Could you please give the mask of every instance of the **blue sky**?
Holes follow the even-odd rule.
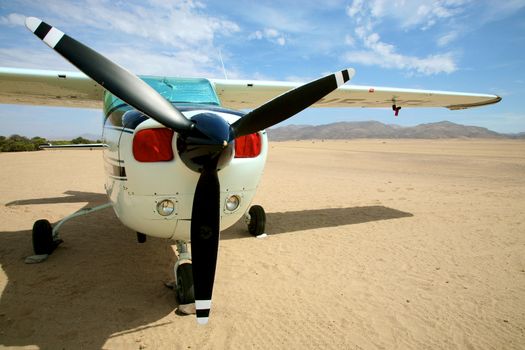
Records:
[[[44,2],[0,0],[0,66],[10,67],[75,70],[71,65],[32,35],[23,25],[24,16],[39,17],[138,74],[224,78],[220,56],[223,60],[228,78],[273,80],[306,81],[343,68],[352,67],[356,70],[353,84],[499,94],[504,100],[495,106],[461,111],[449,111],[445,109],[403,109],[397,119],[387,109],[309,109],[282,124],[324,124],[337,121],[372,120],[403,125],[409,125],[446,120],[464,124],[482,126],[496,131],[512,133],[525,131],[525,113],[522,106],[525,95],[525,0],[494,1],[490,0],[391,0],[259,1],[253,4],[245,1],[176,1],[154,0],[132,1],[93,0],[81,1],[49,0]],[[21,134],[29,136],[59,137],[101,133],[101,111],[29,106],[0,105],[0,135]]]

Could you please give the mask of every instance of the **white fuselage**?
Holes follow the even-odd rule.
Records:
[[[177,150],[177,133],[174,134],[171,144],[174,157],[171,161],[151,162],[140,162],[136,160],[133,151],[133,139],[138,132],[145,129],[166,128],[152,119],[145,119],[133,128],[128,128],[124,125],[113,125],[111,118],[107,118],[104,127],[104,141],[108,146],[104,152],[106,175],[105,188],[117,216],[124,225],[135,231],[153,236],[178,240],[189,241],[192,207],[195,190],[200,174],[189,169],[181,159]],[[228,166],[218,172],[221,190],[221,231],[233,225],[248,211],[264,169],[268,147],[266,131],[260,132],[261,148],[259,156],[251,158],[233,158]],[[183,111],[184,115],[189,118],[196,114],[205,112],[214,113],[231,124],[241,117],[237,112],[220,109],[209,110],[204,107]],[[170,216],[161,216],[157,210],[157,204],[164,199],[169,199],[175,203],[175,210]],[[232,195],[237,195],[240,199],[240,205],[236,210],[230,211],[225,207],[226,199]],[[122,117],[123,111],[118,117]]]

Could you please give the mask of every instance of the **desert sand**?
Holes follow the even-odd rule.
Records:
[[[271,142],[268,161],[255,201],[267,209],[267,239],[251,238],[242,222],[222,233],[210,324],[200,327],[193,316],[179,316],[173,292],[162,285],[172,278],[172,265],[176,258],[170,241],[150,238],[144,245],[136,243],[135,233],[120,224],[111,209],[65,223],[60,233],[65,241],[44,264],[24,265],[24,258],[32,254],[31,228],[34,221],[45,217],[53,223],[81,208],[105,203],[104,177],[101,151],[60,151],[0,154],[0,347],[57,349],[525,349],[525,141],[496,140],[359,140],[351,141]]]

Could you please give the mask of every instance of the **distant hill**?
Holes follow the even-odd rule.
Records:
[[[269,139],[275,141],[295,140],[318,139],[345,139],[368,138],[404,138],[427,139],[458,138],[525,138],[525,133],[515,134],[510,135],[506,134],[501,134],[481,127],[461,125],[446,121],[419,125],[411,127],[406,127],[390,124],[385,124],[375,121],[365,121],[361,122],[341,122],[323,125],[314,126],[308,125],[292,125],[268,129]]]

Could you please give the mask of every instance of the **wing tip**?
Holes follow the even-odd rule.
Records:
[[[475,103],[465,104],[455,105],[445,106],[450,110],[458,110],[470,108],[477,107],[485,106],[500,103],[498,102],[502,101],[502,97],[498,96],[499,95],[494,95],[494,98],[487,100]]]

